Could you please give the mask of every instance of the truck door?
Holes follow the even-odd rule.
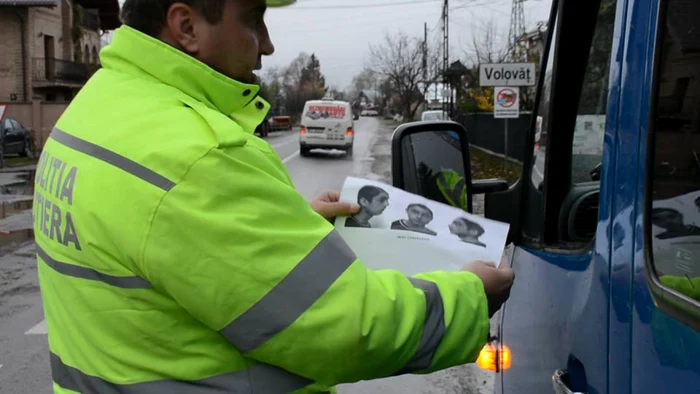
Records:
[[[619,85],[622,71],[617,65],[622,48],[620,37],[625,0],[562,1],[554,2],[555,12],[549,24],[548,47],[540,81],[545,83],[540,91],[533,123],[541,116],[541,135],[547,135],[545,143],[525,157],[524,170],[518,190],[510,190],[506,196],[486,196],[487,217],[499,218],[498,208],[514,203],[521,204],[520,223],[511,262],[517,277],[510,297],[500,314],[499,341],[510,348],[512,356],[511,368],[499,372],[496,381],[496,393],[552,393],[554,375],[560,382],[557,390],[590,393],[607,393],[608,363],[608,309],[610,294],[610,248],[632,247],[612,235],[617,202],[614,197],[616,175],[614,171],[618,116]],[[602,179],[591,173],[602,161]]]
[[[700,1],[662,0],[659,6],[649,4],[638,12],[648,21],[648,27],[638,28],[635,41],[641,42],[649,36],[649,68],[653,77],[649,89],[637,89],[640,93],[651,91],[641,102],[639,147],[639,160],[641,171],[626,173],[638,182],[634,223],[638,233],[633,256],[634,270],[623,275],[633,275],[633,312],[631,322],[631,392],[643,394],[662,393],[700,393],[700,258]]]

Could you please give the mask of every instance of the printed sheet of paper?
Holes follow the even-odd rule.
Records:
[[[359,203],[363,209],[355,216],[337,218],[335,224],[336,228],[363,262],[371,269],[396,269],[409,276],[419,273],[440,270],[458,270],[473,260],[488,260],[500,265],[510,225],[467,213],[461,209],[442,204],[401,190],[380,182],[348,176],[341,192],[341,201]]]

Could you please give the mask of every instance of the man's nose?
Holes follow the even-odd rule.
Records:
[[[261,55],[268,56],[272,55],[275,50],[274,44],[273,44],[268,31],[265,26],[264,33],[260,38],[260,51]]]

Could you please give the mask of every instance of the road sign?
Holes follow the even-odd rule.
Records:
[[[518,87],[496,87],[494,90],[494,118],[519,118],[519,102],[520,100]]]
[[[480,77],[479,82],[481,87],[494,86],[533,86],[536,84],[535,75],[535,63],[502,63],[498,64],[480,64]]]

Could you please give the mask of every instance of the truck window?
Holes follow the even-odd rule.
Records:
[[[538,104],[534,151],[533,154],[533,164],[531,174],[531,180],[535,188],[539,188],[544,181],[546,153],[546,140],[549,129],[549,111],[551,95],[551,84],[554,55],[553,54],[555,46],[557,26],[555,25],[549,28],[547,34],[552,36],[552,40],[550,44],[550,52],[546,64],[541,65],[541,72],[545,72],[543,91]]]
[[[680,0],[667,0],[660,17],[655,67],[654,92],[651,111],[648,176],[645,229],[650,258],[647,262],[653,292],[661,303],[674,298],[673,306],[666,306],[677,310],[674,315],[692,319],[697,324],[700,320],[700,230],[700,3]]]
[[[615,16],[616,0],[603,0],[601,2],[591,46],[581,95],[579,101],[572,147],[572,183],[591,182],[591,171],[602,161],[604,136],[607,108],[609,66],[611,61]]]
[[[598,14],[594,35],[591,45],[581,95],[578,99],[579,103],[572,146],[572,183],[591,182],[591,171],[602,161],[603,149],[603,143],[607,106],[609,66],[611,60],[615,13],[617,0],[602,0]],[[554,56],[550,53],[548,61],[544,69],[545,75],[544,89],[538,107],[534,159],[531,179],[536,188],[544,181],[547,134],[551,131],[549,125],[549,113],[553,60]],[[552,43],[552,49],[555,45],[556,35]],[[556,26],[550,31],[555,32]]]

